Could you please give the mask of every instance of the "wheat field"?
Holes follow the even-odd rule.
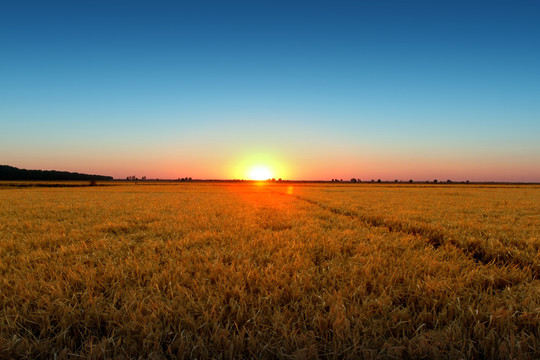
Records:
[[[0,186],[0,358],[109,358],[114,359],[161,358],[234,359],[238,358],[489,359],[540,359],[540,185],[420,185],[398,184],[232,183],[113,183],[84,187],[34,187]]]

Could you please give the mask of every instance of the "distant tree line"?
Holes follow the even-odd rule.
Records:
[[[144,181],[148,180],[146,176],[142,176],[141,179],[134,175],[130,176],[127,176],[126,179],[128,181]],[[193,177],[185,177],[181,178],[177,178],[176,181],[185,182],[188,181],[193,181],[192,178]],[[154,178],[156,179],[148,179],[150,180],[157,181],[161,180],[158,178]],[[170,181],[174,181],[176,180],[168,180]]]
[[[392,182],[397,183],[403,183],[407,182],[410,183],[414,183],[415,181],[411,179],[407,181],[402,180],[398,180],[396,179],[392,181],[386,180],[384,181],[380,179],[376,180],[372,179],[368,182],[375,183],[388,183]],[[432,180],[434,181],[417,181],[415,182],[424,183],[441,183],[443,182],[436,179]],[[361,179],[357,178],[351,178],[349,182],[352,183],[361,183],[362,181]],[[333,178],[332,177],[331,182],[344,182],[344,180],[342,179]],[[455,182],[449,179],[445,181],[447,182],[445,183],[452,183]],[[467,181],[463,181],[460,183],[469,183],[469,180],[465,180]]]
[[[127,175],[126,180],[131,181],[136,181],[140,180],[145,181],[146,179],[147,181],[146,176],[142,176],[141,179],[137,178],[134,174],[133,176],[128,176]]]
[[[72,172],[49,170],[33,170],[21,169],[7,165],[0,165],[0,180],[46,180],[51,181],[72,180],[87,181],[85,180],[98,181],[114,180],[112,176],[92,175]]]

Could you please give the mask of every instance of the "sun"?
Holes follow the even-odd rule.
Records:
[[[245,150],[245,153],[241,154],[237,159],[231,158],[230,167],[230,178],[239,180],[243,179],[261,182],[275,178],[286,178],[291,175],[283,160],[284,156],[280,156],[279,154],[274,154],[270,151],[257,151],[259,152]]]
[[[262,166],[256,166],[252,168],[251,168],[249,172],[249,178],[252,180],[258,180],[256,181],[267,180],[271,178],[272,178],[272,172],[268,167]]]

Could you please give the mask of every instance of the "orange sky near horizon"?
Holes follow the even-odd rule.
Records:
[[[130,176],[165,179],[175,179],[185,177],[200,179],[250,179],[250,173],[254,167],[264,167],[270,171],[271,177],[292,180],[329,180],[334,178],[348,180],[353,177],[366,181],[381,179],[387,181],[412,179],[418,181],[434,180],[445,181],[449,179],[453,181],[487,181],[540,182],[540,166],[531,166],[532,159],[528,158],[491,156],[470,156],[464,160],[460,157],[442,154],[415,158],[410,155],[386,153],[357,155],[354,151],[320,151],[316,153],[287,153],[280,151],[264,151],[229,154],[216,152],[211,154],[194,152],[189,156],[161,156],[158,152],[118,153],[113,158],[97,151],[90,155],[74,153],[26,157],[21,155],[9,165],[30,169],[56,170],[107,175],[120,179]]]

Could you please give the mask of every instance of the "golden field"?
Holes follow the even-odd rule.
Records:
[[[343,358],[540,359],[540,186],[415,184],[172,183],[141,184],[115,183],[111,186],[69,187],[28,187],[0,186],[0,358],[8,358],[268,358]]]

